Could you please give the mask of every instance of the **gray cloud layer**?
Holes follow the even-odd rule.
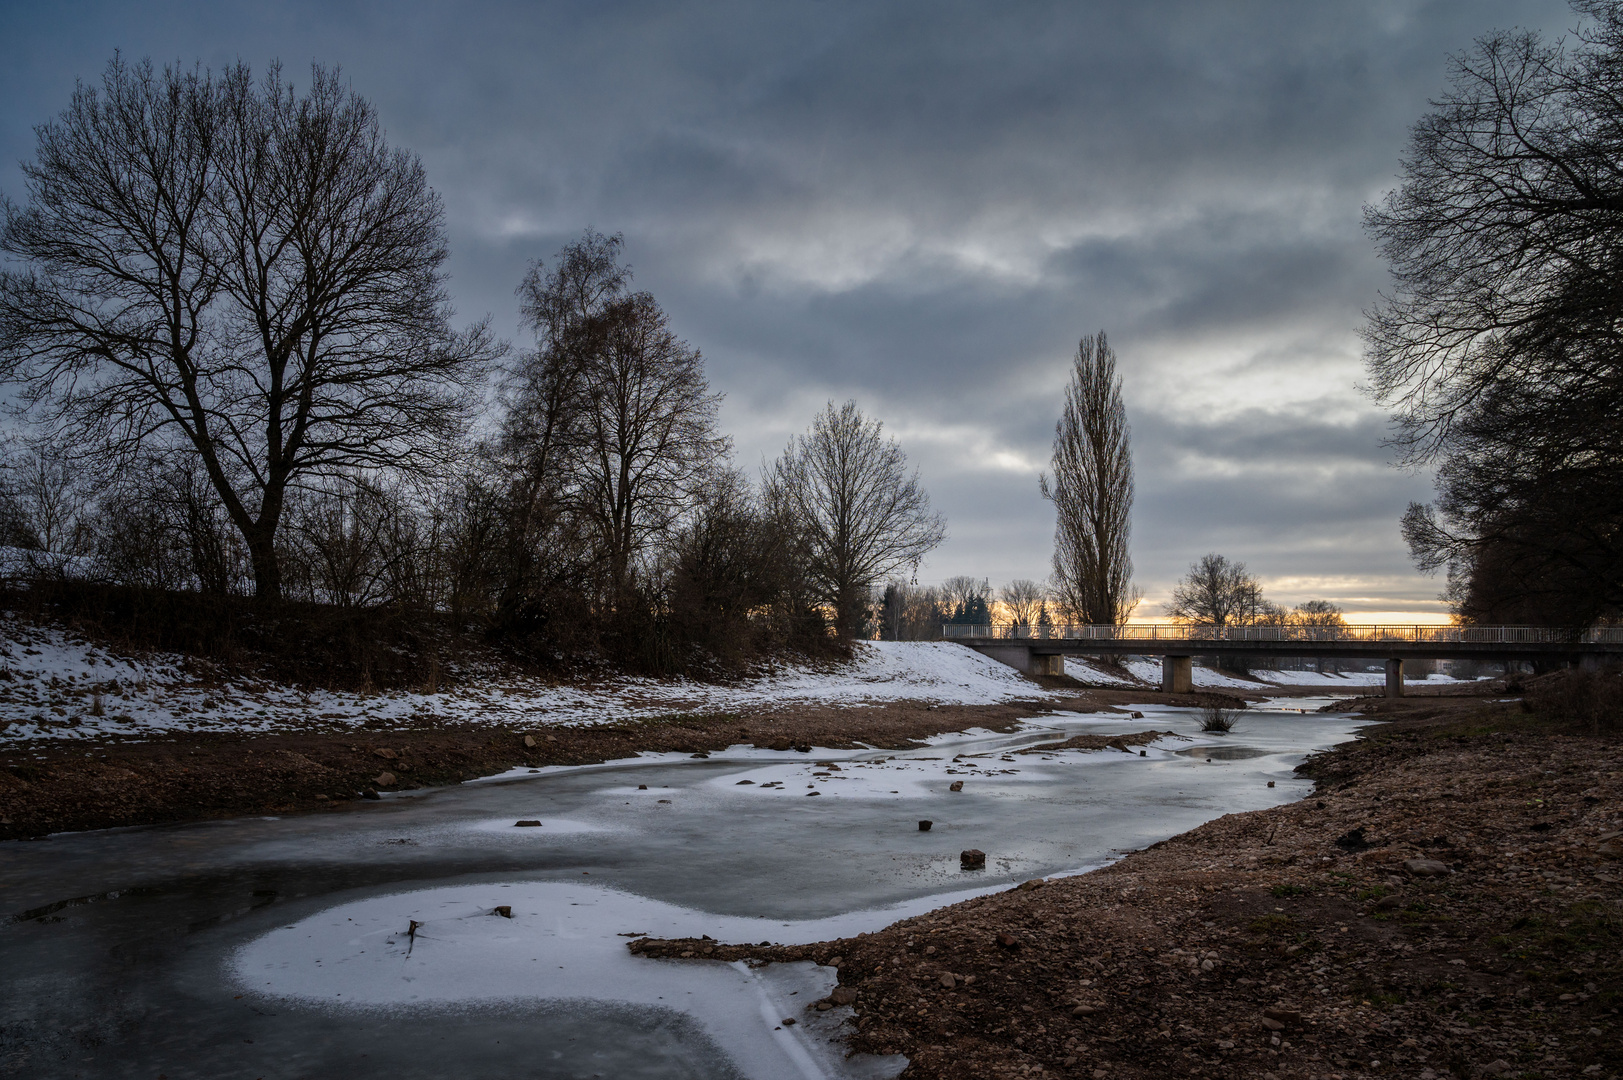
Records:
[[[32,152],[31,127],[62,109],[76,77],[94,81],[112,52],[215,65],[280,57],[295,79],[309,59],[339,65],[378,107],[394,142],[420,152],[448,205],[458,306],[517,337],[513,289],[528,259],[548,256],[585,225],[624,233],[639,284],[659,296],[682,333],[706,352],[745,465],[771,454],[828,398],[854,397],[901,438],[951,522],[952,538],[923,571],[925,580],[962,572],[1002,579],[1045,575],[1052,518],[1035,491],[1070,354],[1079,335],[1105,327],[1123,363],[1137,449],[1139,497],[1134,549],[1143,586],[1156,599],[1192,558],[1213,549],[1247,560],[1285,601],[1325,595],[1366,610],[1425,609],[1438,585],[1410,571],[1395,526],[1404,503],[1427,495],[1427,480],[1385,467],[1382,416],[1357,392],[1360,315],[1384,280],[1359,223],[1361,205],[1393,183],[1407,130],[1441,88],[1447,56],[1490,28],[1522,25],[1559,33],[1574,21],[1561,2],[1179,3],[707,3],[9,4],[0,11],[0,191],[22,195],[14,162]]]

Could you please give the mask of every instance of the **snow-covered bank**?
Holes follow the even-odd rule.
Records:
[[[301,688],[245,678],[221,682],[210,669],[177,655],[123,656],[64,632],[7,619],[0,623],[0,743],[44,739],[77,739],[104,735],[141,736],[186,732],[325,730],[376,722],[397,726],[417,719],[469,724],[582,725],[614,723],[678,712],[722,712],[793,703],[843,707],[908,699],[970,706],[1065,696],[1040,688],[1010,668],[956,644],[936,642],[861,642],[850,662],[821,665],[781,665],[757,677],[725,685],[625,677],[584,685],[563,685],[536,678],[484,673],[435,693],[396,691],[369,694]]]

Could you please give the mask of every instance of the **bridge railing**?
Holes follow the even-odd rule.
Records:
[[[1281,625],[1223,626],[1176,624],[1021,626],[1002,624],[947,624],[943,626],[943,637],[1021,640],[1071,640],[1167,642],[1383,642],[1429,644],[1623,644],[1623,626],[1589,627],[1390,625],[1299,626]]]

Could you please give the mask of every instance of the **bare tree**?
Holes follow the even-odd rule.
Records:
[[[1572,5],[1583,19],[1572,42],[1548,42],[1532,31],[1494,32],[1454,59],[1448,90],[1413,130],[1399,188],[1366,213],[1366,225],[1392,270],[1395,288],[1369,315],[1366,333],[1371,390],[1394,414],[1397,446],[1405,464],[1438,464],[1436,507],[1412,504],[1402,526],[1418,566],[1427,571],[1450,567],[1456,613],[1466,618],[1572,623],[1623,613],[1623,294],[1616,288],[1623,254],[1623,8],[1616,0],[1582,0]]]
[[[988,579],[960,575],[948,578],[941,584],[941,592],[954,622],[977,624],[989,623],[991,619],[992,590]]]
[[[1129,432],[1114,355],[1102,330],[1094,337],[1083,337],[1079,343],[1061,417],[1056,425],[1052,459],[1053,479],[1039,477],[1041,492],[1056,505],[1056,523],[1053,571],[1055,599],[1068,620],[1089,625],[1115,625],[1125,622],[1141,596],[1132,584],[1132,564],[1129,551],[1130,515],[1134,486]]]
[[[1298,605],[1288,613],[1287,625],[1325,631],[1339,631],[1347,626],[1341,607],[1332,602],[1324,600],[1309,600]]]
[[[1244,563],[1230,560],[1221,554],[1204,555],[1174,587],[1166,613],[1174,619],[1199,625],[1220,627],[1252,625],[1261,622],[1279,621],[1279,608],[1264,599],[1260,582],[1249,573]]]
[[[1343,637],[1347,625],[1341,607],[1332,602],[1324,600],[1308,600],[1298,605],[1287,614],[1286,621],[1288,626],[1306,629],[1312,632],[1315,639],[1331,639]],[[1333,670],[1340,670],[1339,661],[1318,657],[1315,661],[1315,670],[1325,672],[1327,664]]]
[[[516,511],[550,539],[549,527],[579,525],[611,593],[620,594],[632,585],[642,563],[725,462],[731,443],[715,429],[720,395],[710,390],[700,353],[678,338],[651,294],[628,292],[631,269],[618,263],[622,239],[589,231],[561,251],[550,274],[534,263],[520,289],[526,315],[537,335],[537,350],[523,358],[510,375],[510,407],[501,445],[515,479]]]
[[[676,523],[692,497],[724,462],[730,451],[730,440],[717,432],[716,415],[721,395],[710,390],[700,353],[675,336],[652,295],[639,292],[616,302],[587,328],[592,343],[581,369],[581,444],[575,472],[576,506],[581,517],[591,525],[608,568],[609,580],[617,591],[630,586],[640,557]]]
[[[925,555],[945,538],[945,522],[932,510],[916,473],[908,474],[905,455],[894,439],[883,438],[879,421],[865,418],[852,400],[839,407],[830,402],[806,435],[794,437],[765,477],[768,503],[794,523],[803,540],[808,564],[822,600],[833,611],[838,634],[853,638],[860,631],[869,590],[887,576],[903,569],[916,570]]]
[[[1040,583],[1026,579],[1015,579],[1001,588],[999,597],[1013,625],[1017,627],[1029,627],[1035,625],[1047,594]]]
[[[276,540],[290,490],[317,478],[359,469],[427,470],[450,460],[471,408],[470,390],[495,352],[482,326],[455,333],[441,269],[446,253],[442,209],[416,157],[386,145],[372,106],[344,86],[337,72],[314,67],[308,92],[298,97],[274,64],[260,85],[240,63],[218,76],[113,60],[98,91],[81,85],[60,117],[39,127],[35,159],[23,166],[30,203],[5,205],[0,247],[28,268],[0,272],[0,364],[52,438],[107,467],[152,450],[183,453],[197,459],[249,551],[258,596],[279,597],[282,583]]]
[[[5,463],[6,487],[19,512],[29,534],[30,545],[47,554],[60,556],[81,554],[87,535],[87,516],[94,501],[92,487],[74,461],[57,447],[43,444],[33,446],[17,458]]]

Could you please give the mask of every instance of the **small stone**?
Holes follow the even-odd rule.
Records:
[[[659,799],[656,803],[665,804],[670,804],[672,800],[668,799]]]
[[[1147,751],[1141,749],[1138,753],[1140,757],[1147,757]]]
[[[1017,950],[1021,948],[1022,944],[1020,940],[1012,935],[1007,933],[999,933],[996,938],[996,942],[999,947],[1011,950]]]
[[[379,792],[372,788],[368,788],[362,792],[362,798],[369,800],[380,800],[381,798]]]
[[[857,1000],[858,990],[851,986],[837,986],[829,996],[829,1000],[836,1005],[842,1006],[851,1005]]]
[[[386,787],[393,786],[396,782],[396,777],[392,772],[384,771],[374,778],[374,784],[379,787]]]
[[[962,869],[977,869],[984,868],[986,864],[986,854],[978,849],[969,849],[961,852],[960,859]]]
[[[393,760],[397,759],[399,755],[394,750],[387,748],[377,748],[372,751],[373,755],[388,760]]]
[[[818,1011],[827,1011],[833,1008],[834,1006],[832,1002],[827,1000],[821,1000],[815,1003],[815,1009]]]
[[[1375,905],[1375,910],[1383,912],[1390,912],[1401,908],[1403,901],[1402,897],[1397,895],[1389,895],[1379,899]]]
[[[1416,858],[1403,861],[1403,869],[1410,874],[1417,877],[1437,877],[1444,876],[1450,873],[1449,866],[1437,860]]]
[[[648,786],[645,784],[638,784],[638,790],[647,790]]]
[[[1599,845],[1595,848],[1596,853],[1606,858],[1614,859],[1623,858],[1623,844],[1616,840],[1609,840]]]
[[[512,919],[511,905],[500,905],[493,908],[493,914],[502,917]]]
[[[527,747],[532,748],[536,746],[537,742],[533,735],[526,735],[523,740],[523,744]]]
[[[821,792],[813,790],[806,793],[807,797],[820,796]]]
[[[317,800],[322,801],[329,801],[329,796],[325,794],[318,794],[313,797]]]
[[[515,821],[515,827],[542,827],[542,821],[534,819],[522,819]]]
[[[1301,1013],[1296,1010],[1277,1008],[1263,1009],[1263,1016],[1268,1019],[1272,1019],[1286,1026],[1299,1026],[1302,1020]]]
[[[1275,788],[1275,781],[1267,781],[1267,788]]]
[[[1077,1017],[1084,1017],[1093,1015],[1101,1011],[1100,1007],[1090,1004],[1080,1004],[1071,1009],[1071,1015]]]
[[[793,1018],[784,1018],[781,1023],[785,1026],[792,1026],[796,1024],[796,1020]]]
[[[1144,719],[1144,714],[1140,711],[1135,711],[1130,714],[1133,719]]]
[[[1277,1031],[1284,1030],[1285,1026],[1284,1024],[1270,1017],[1264,1016],[1260,1022],[1263,1027],[1270,1031]]]
[[[933,823],[931,820],[918,820],[918,831],[923,832],[927,832],[931,830]]]
[[[960,792],[963,790],[964,782],[960,780],[959,781],[955,781],[950,784],[949,789],[952,792]]]
[[[948,973],[943,973],[939,978],[940,984],[947,989],[956,989],[957,981],[953,973]]]
[[[843,956],[834,956],[828,960],[826,965],[837,969],[842,966],[844,960]]]
[[[1032,879],[1019,884],[1018,889],[1022,891],[1032,891],[1042,887],[1047,883],[1042,879]]]
[[[1214,970],[1215,966],[1215,962],[1210,959],[1206,959],[1201,962],[1200,967],[1201,970],[1207,972]]]
[[[1502,1059],[1497,1059],[1483,1067],[1483,1072],[1492,1076],[1498,1076],[1510,1070],[1513,1067],[1508,1062]]]

